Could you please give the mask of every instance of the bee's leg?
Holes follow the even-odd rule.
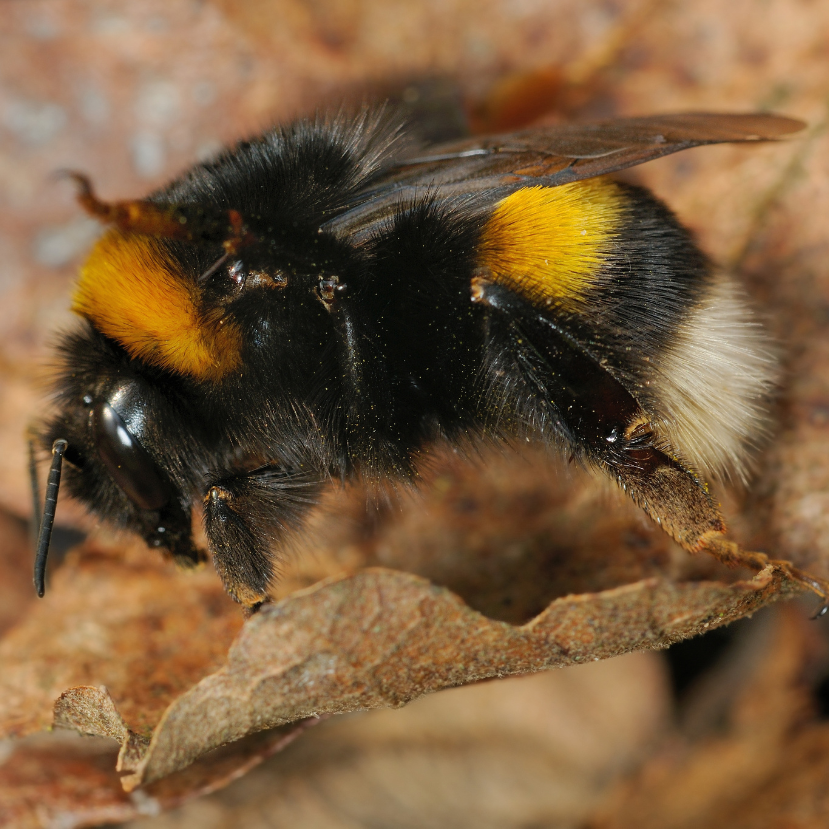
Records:
[[[520,395],[534,400],[537,408],[530,418],[545,428],[549,425],[576,453],[614,478],[626,493],[675,540],[689,552],[706,551],[731,566],[743,566],[760,571],[771,564],[790,579],[826,598],[829,594],[829,583],[796,569],[790,562],[770,560],[765,554],[745,551],[725,536],[725,524],[704,480],[655,439],[648,416],[633,396],[583,344],[558,325],[554,316],[544,315],[508,289],[480,278],[473,280],[473,300],[490,309],[489,336],[508,386],[522,385]]]
[[[266,466],[243,474],[218,476],[207,489],[204,499],[204,521],[209,547],[215,566],[229,595],[236,601],[250,608],[256,607],[267,599],[269,586],[275,575],[273,548],[281,539],[285,531],[296,526],[307,509],[314,503],[321,485],[319,480],[304,473],[295,474],[276,466]]]
[[[575,454],[614,478],[626,493],[686,549],[696,549],[703,534],[724,532],[724,523],[705,483],[679,461],[656,446],[648,415],[629,391],[582,343],[561,327],[553,316],[544,315],[509,289],[477,278],[473,283],[473,299],[490,308],[489,335],[501,357],[501,372],[507,375],[509,385],[522,387],[518,396],[532,400],[537,408],[530,418],[544,430],[565,441]]]
[[[788,579],[811,591],[823,599],[824,603],[817,615],[822,617],[829,609],[829,580],[815,576],[794,566],[791,562],[779,559],[773,559],[764,553],[745,550],[736,543],[730,540],[721,533],[708,533],[700,537],[698,548],[707,552],[727,565],[733,567],[741,566],[759,571],[768,567],[781,571]]]

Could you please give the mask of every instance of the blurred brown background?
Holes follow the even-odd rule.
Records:
[[[30,510],[23,435],[29,418],[44,411],[42,381],[52,332],[70,323],[68,304],[74,273],[99,229],[74,204],[71,187],[50,177],[61,167],[87,171],[105,198],[138,197],[223,145],[358,90],[440,75],[454,80],[475,123],[509,123],[511,91],[531,87],[550,105],[515,118],[589,119],[667,111],[774,109],[810,122],[805,137],[777,146],[704,148],[649,164],[631,174],[669,202],[716,260],[737,271],[785,352],[777,432],[750,493],[725,493],[741,537],[827,574],[829,558],[829,244],[826,218],[829,214],[829,5],[819,0],[686,0],[682,2],[570,0],[164,0],[127,4],[110,0],[0,0],[0,632],[22,623],[32,602],[26,520]],[[825,651],[821,630],[790,609],[765,613],[720,643],[729,657],[718,663],[703,654],[685,696],[678,700],[662,654],[636,654],[599,664],[445,692],[407,707],[325,723],[224,792],[192,801],[179,812],[142,819],[135,826],[505,827],[614,826],[826,826],[829,738],[821,716]],[[60,744],[0,745],[0,811],[9,826],[94,826],[173,806],[176,800],[121,795],[109,746],[68,741],[65,757],[89,756],[90,762],[55,767]],[[63,526],[91,526],[69,503],[60,505]]]

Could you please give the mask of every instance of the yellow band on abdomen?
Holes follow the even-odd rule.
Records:
[[[598,178],[554,187],[535,186],[522,189],[501,200],[485,225],[479,246],[478,263],[494,281],[520,294],[538,306],[575,304],[589,290],[611,249],[620,222],[624,198],[613,180]]]

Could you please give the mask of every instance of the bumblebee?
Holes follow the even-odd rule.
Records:
[[[766,430],[766,403],[776,364],[736,285],[714,268],[670,210],[649,192],[606,175],[695,145],[771,140],[803,128],[799,121],[772,115],[679,114],[553,127],[424,147],[414,145],[390,112],[367,108],[355,115],[301,121],[244,142],[142,200],[108,203],[97,198],[87,178],[74,173],[83,207],[109,226],[82,268],[72,304],[82,323],[60,341],[55,415],[36,427],[36,444],[54,452],[35,565],[35,589],[43,596],[45,564],[62,469],[67,490],[103,519],[135,532],[185,566],[207,558],[192,540],[192,512],[201,505],[209,553],[229,595],[250,609],[266,600],[281,547],[331,479],[414,480],[419,460],[432,442],[529,438],[554,444],[613,480],[687,551],[707,550],[725,562],[761,569],[770,560],[731,543],[708,480],[746,475],[747,460]],[[781,562],[791,577],[826,598],[829,584]]]

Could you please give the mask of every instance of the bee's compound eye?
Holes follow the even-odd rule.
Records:
[[[124,492],[138,507],[148,510],[158,510],[170,501],[170,488],[166,486],[150,456],[128,429],[124,421],[108,403],[98,402],[92,410],[92,427],[98,455],[114,480]]]

